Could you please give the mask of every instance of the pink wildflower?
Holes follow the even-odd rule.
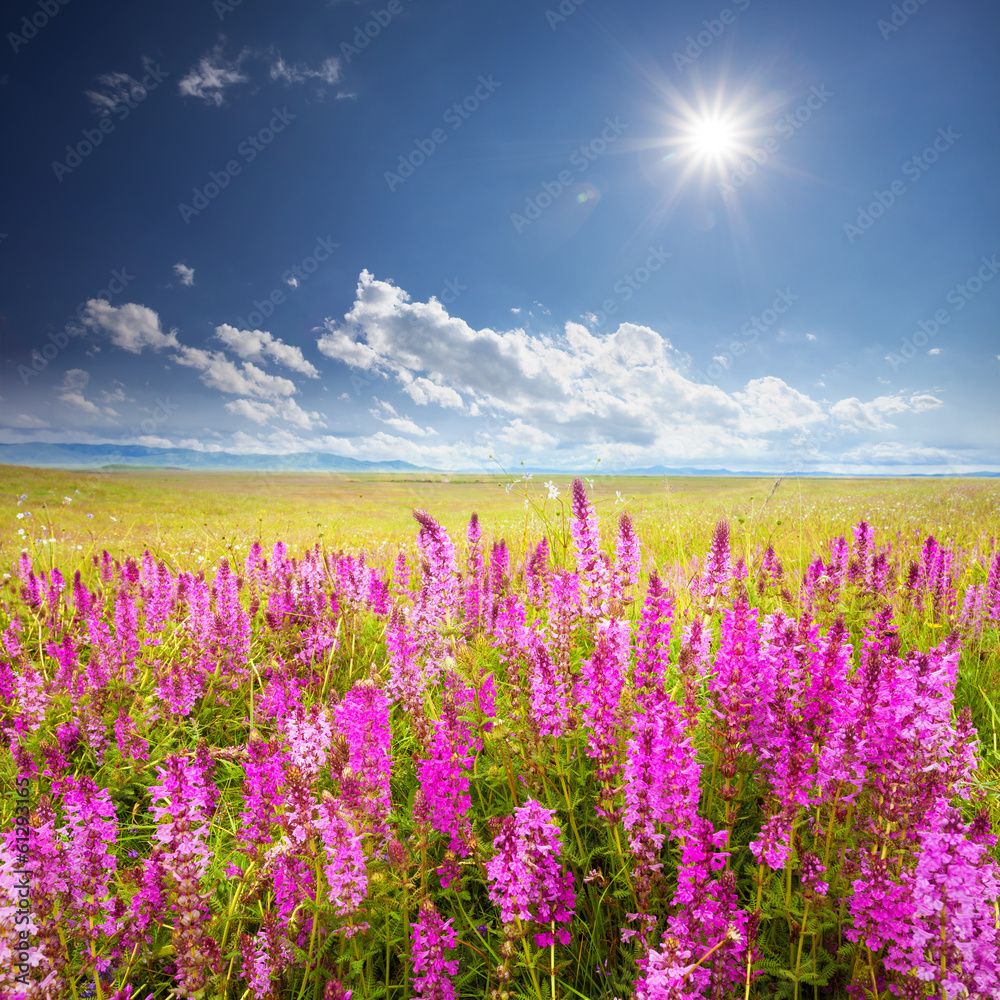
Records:
[[[571,937],[566,927],[572,919],[574,906],[573,874],[557,862],[561,852],[558,827],[552,822],[556,811],[545,809],[535,800],[529,800],[525,805],[514,810],[513,815],[504,817],[494,843],[498,853],[486,866],[491,901],[500,907],[501,917],[505,924],[515,919],[532,920],[545,928],[534,935],[535,945],[544,947],[554,943],[550,925],[562,925],[554,935],[565,946]]]
[[[413,986],[421,1000],[454,1000],[455,994],[454,985],[451,978],[457,973],[459,961],[446,959],[447,950],[456,946],[456,934],[452,926],[453,919],[443,920],[431,900],[425,900],[420,909],[420,916],[412,928],[413,952]]]

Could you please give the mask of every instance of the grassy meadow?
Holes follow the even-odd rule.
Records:
[[[995,601],[1000,480],[590,477],[585,488],[564,474],[423,476],[38,470],[0,466],[0,629],[10,662],[0,660],[0,782],[30,775],[36,963],[28,978],[53,969],[46,996],[255,1000],[597,998],[601,1000],[798,997],[989,997],[1000,926],[993,862],[1000,860],[1000,634]],[[0,858],[0,954],[16,917],[9,853]],[[895,925],[864,881],[896,893]],[[0,804],[0,827],[13,851],[14,799]],[[18,982],[0,973],[0,995],[19,998]],[[826,780],[823,752],[845,754]]]

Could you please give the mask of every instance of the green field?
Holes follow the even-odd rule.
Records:
[[[1000,480],[594,477],[569,535],[571,477],[187,473],[180,470],[70,471],[0,467],[0,632],[13,668],[2,661],[0,782],[31,771],[32,829],[48,860],[35,871],[48,956],[66,967],[66,995],[108,997],[128,983],[164,1000],[184,977],[197,1000],[342,996],[337,981],[358,1000],[410,1000],[419,950],[418,921],[448,917],[459,939],[439,952],[458,964],[457,998],[656,997],[631,990],[644,950],[622,933],[640,913],[652,920],[663,968],[712,976],[711,997],[890,997],[901,983],[915,996],[967,997],[936,985],[973,967],[954,950],[989,932],[1000,957],[994,861],[1000,859],[1000,663],[998,530]],[[577,902],[558,949],[527,932],[555,931],[555,918],[497,916],[495,858],[525,797],[546,813]],[[864,866],[907,896],[920,935],[933,928],[918,975],[886,950],[852,938],[856,875]],[[620,769],[644,753],[641,737],[661,739],[649,761],[672,761],[667,791],[686,783],[695,805],[671,827],[663,810],[655,828],[673,833],[651,856],[630,831],[626,796],[654,778]],[[792,808],[786,861],[756,860],[751,849],[771,821],[786,823],[785,773],[813,782],[830,746],[846,761],[873,744],[856,802],[847,769]],[[140,881],[162,864],[171,870],[145,938],[130,938],[130,917],[101,930],[90,915],[113,904],[142,917]],[[752,923],[746,942],[734,923],[703,932],[692,899],[681,899],[682,873],[697,872],[698,898]],[[572,571],[598,594],[601,568],[630,567],[597,613],[560,594]],[[546,663],[570,677],[561,732],[541,732],[555,709],[537,708]],[[466,777],[465,833],[446,840],[444,777],[453,766]],[[358,781],[353,762],[370,737],[384,749],[384,800]],[[276,932],[285,957],[259,992],[250,988],[251,951]],[[683,860],[699,828],[730,837],[719,865]],[[258,785],[272,756],[289,800],[268,819]],[[299,874],[289,882],[264,848],[298,829],[307,831],[280,849]],[[601,692],[612,691],[613,739],[605,758],[599,743]],[[349,907],[335,888],[360,864],[366,889]],[[89,880],[79,900],[50,875],[61,866]],[[88,800],[94,834],[76,839],[69,818]],[[963,856],[933,853],[941,815]],[[249,848],[239,840],[246,808],[264,825]],[[774,747],[804,731],[788,773]],[[634,522],[641,559],[623,543],[622,511]],[[527,565],[543,536],[551,552],[544,572]],[[916,912],[929,876],[942,907]],[[725,550],[724,587],[713,580],[711,551]],[[58,800],[62,827],[55,837],[43,803]],[[110,868],[85,861],[98,841],[107,846]],[[836,634],[847,637],[838,658],[817,651]],[[427,664],[426,687],[406,688],[408,672]],[[337,854],[355,830],[364,855]],[[476,511],[483,537],[470,546],[466,527]],[[676,925],[695,949],[676,959]],[[2,804],[0,830],[12,829],[13,804]],[[429,822],[424,793],[445,810]],[[199,855],[210,865],[200,877],[189,875]],[[706,627],[714,653],[691,636]],[[854,531],[861,520],[872,526],[868,543]],[[181,921],[168,907],[195,906]]]
[[[528,484],[514,475],[409,476],[393,474],[211,473],[164,470],[103,472],[47,470],[0,466],[0,557],[9,562],[24,548],[53,546],[63,568],[106,548],[112,555],[141,553],[144,547],[171,561],[196,556],[210,563],[231,549],[243,550],[256,539],[266,548],[280,539],[293,550],[319,542],[345,551],[394,549],[414,538],[413,508],[427,509],[458,541],[472,512],[478,512],[485,536],[505,537],[515,553],[543,529],[542,519],[525,505],[525,491],[554,521],[567,513],[542,485],[550,479],[566,499],[572,475],[536,475]],[[686,559],[704,552],[717,519],[730,520],[735,550],[751,555],[756,545],[772,542],[788,565],[807,559],[829,538],[848,533],[859,520],[869,519],[880,538],[898,539],[901,546],[918,548],[927,534],[967,551],[986,545],[1000,525],[1000,481],[955,479],[705,478],[593,477],[593,498],[603,519],[621,510],[620,494],[635,522],[646,553],[660,560]]]

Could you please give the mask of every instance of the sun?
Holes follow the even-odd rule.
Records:
[[[760,96],[750,87],[730,89],[721,84],[713,93],[707,93],[699,87],[687,98],[671,87],[665,87],[660,115],[663,126],[663,136],[653,144],[660,149],[658,157],[664,178],[669,178],[680,189],[693,179],[707,185],[713,184],[731,173],[738,163],[750,155],[767,130],[761,125],[766,119],[771,101],[768,95]]]
[[[692,122],[689,135],[689,141],[694,154],[710,160],[726,159],[738,149],[737,131],[732,122],[718,118],[708,118]]]

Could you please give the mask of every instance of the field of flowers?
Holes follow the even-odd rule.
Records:
[[[721,519],[692,556],[645,544],[627,509],[599,518],[587,483],[576,479],[567,495],[514,484],[539,531],[506,540],[485,535],[475,514],[453,538],[431,512],[413,511],[413,540],[397,547],[251,545],[212,559],[167,560],[155,552],[97,553],[78,569],[59,569],[67,549],[35,544],[9,565],[0,600],[0,997],[193,997],[259,1000],[666,998],[1000,997],[997,716],[1000,549],[994,519],[960,539],[881,530],[866,520],[795,553],[736,532]]]

